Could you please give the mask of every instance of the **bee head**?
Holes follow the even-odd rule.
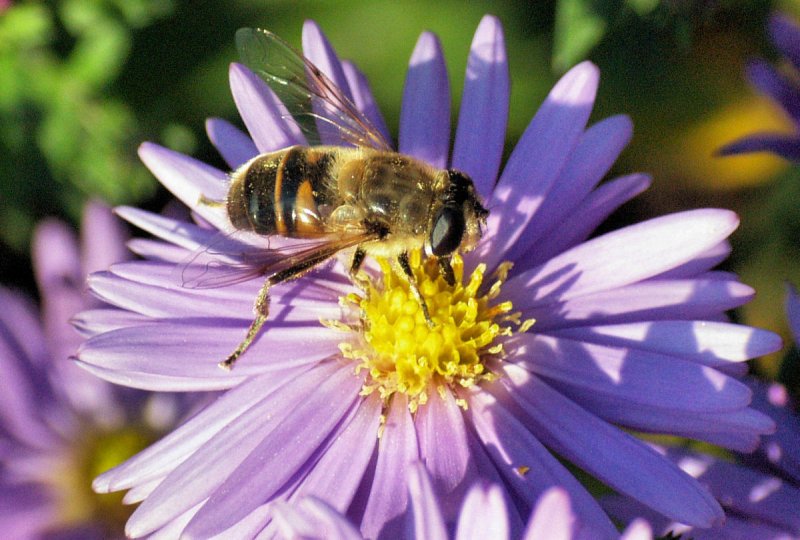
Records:
[[[447,256],[460,247],[465,252],[473,249],[482,235],[482,225],[485,224],[488,212],[482,205],[476,192],[472,181],[465,173],[452,169],[446,171],[449,181],[441,199],[441,204],[433,220],[430,235],[426,249],[428,253],[440,257]]]

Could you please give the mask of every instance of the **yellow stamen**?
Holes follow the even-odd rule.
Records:
[[[464,282],[462,259],[457,254],[451,259],[456,283],[451,287],[440,274],[439,266],[432,257],[422,261],[419,252],[411,254],[410,261],[417,284],[427,304],[434,327],[429,327],[420,306],[410,289],[408,281],[385,260],[378,259],[383,278],[376,284],[370,282],[362,295],[351,293],[341,299],[341,305],[352,307],[359,320],[348,327],[354,336],[339,346],[343,357],[357,361],[357,372],[366,371],[367,375],[362,391],[364,395],[377,391],[383,400],[388,400],[396,391],[406,394],[412,412],[425,403],[432,392],[443,393],[458,388],[468,388],[482,382],[496,379],[496,375],[487,369],[486,360],[502,358],[504,351],[498,337],[511,335],[514,328],[529,328],[533,321],[520,322],[520,313],[514,313],[511,301],[489,305],[497,297],[512,263],[503,263],[495,273],[498,280],[487,289],[483,286],[486,267],[481,263]],[[330,327],[341,329],[341,325],[326,323]],[[466,408],[466,403],[458,399],[459,406]]]

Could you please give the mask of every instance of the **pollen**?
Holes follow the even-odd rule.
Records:
[[[486,287],[485,264],[480,264],[465,280],[463,260],[456,254],[451,262],[456,280],[452,287],[441,275],[438,264],[432,257],[422,261],[420,253],[410,254],[410,263],[419,289],[428,307],[433,326],[427,323],[420,303],[414,295],[406,277],[385,260],[378,259],[382,277],[373,281],[364,280],[362,293],[352,293],[342,299],[342,304],[351,306],[357,314],[358,321],[347,326],[352,336],[340,344],[341,355],[357,362],[357,373],[368,372],[361,392],[365,395],[378,391],[385,402],[396,392],[406,393],[412,412],[425,403],[432,391],[442,393],[462,387],[466,388],[497,378],[489,367],[501,361],[504,354],[501,337],[510,335],[514,330],[526,331],[533,321],[520,322],[520,313],[514,313],[511,302],[494,302],[511,264],[506,262],[495,272],[496,282]]]

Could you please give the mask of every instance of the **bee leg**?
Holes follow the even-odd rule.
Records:
[[[201,194],[197,201],[199,205],[207,206],[216,208],[225,206],[225,201],[219,201],[208,198],[203,194]]]
[[[427,305],[419,289],[408,259],[408,252],[403,252],[396,258],[409,283],[412,293],[419,303],[427,323],[430,328],[434,327]]]
[[[369,284],[367,279],[359,276],[358,275],[359,270],[364,260],[366,253],[361,247],[358,247],[354,253],[349,272],[349,275],[351,279],[357,286],[363,290],[367,290]]]
[[[255,318],[248,329],[247,335],[234,352],[217,365],[226,370],[231,370],[235,362],[249,347],[267,320],[269,309],[269,288],[274,285],[300,277],[314,267],[334,255],[339,249],[334,246],[311,255],[307,258],[300,260],[295,264],[269,277],[260,290],[254,305]]]
[[[438,262],[440,270],[440,274],[450,286],[454,286],[456,281],[453,269],[451,265],[451,258],[448,256],[444,257],[439,257]]]
[[[269,297],[268,292],[271,285],[273,284],[272,279],[268,279],[262,287],[254,304],[255,317],[248,330],[246,337],[238,346],[235,351],[228,356],[224,361],[219,362],[218,366],[228,371],[232,369],[235,362],[246,350],[251,344],[254,339],[267,320],[269,309]]]

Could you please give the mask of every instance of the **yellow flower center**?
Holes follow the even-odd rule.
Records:
[[[123,492],[103,494],[93,492],[91,486],[93,479],[101,473],[117,465],[148,446],[156,438],[147,428],[137,429],[132,426],[106,432],[89,429],[83,434],[81,442],[66,449],[59,462],[49,476],[52,484],[54,494],[59,502],[60,525],[64,527],[78,526],[84,523],[92,523],[101,526],[110,537],[121,537],[126,521],[136,506],[122,506]]]
[[[457,254],[451,259],[456,282],[452,287],[442,277],[436,260],[432,258],[421,261],[420,253],[411,253],[410,260],[415,279],[428,308],[434,327],[428,325],[419,302],[415,297],[405,276],[400,274],[386,260],[378,259],[383,278],[376,285],[365,281],[363,294],[353,293],[342,299],[344,304],[355,307],[359,314],[357,323],[344,327],[357,335],[339,346],[343,356],[358,362],[357,371],[367,370],[367,377],[362,393],[368,394],[378,390],[385,401],[396,392],[407,394],[412,412],[426,402],[430,391],[444,392],[447,388],[468,387],[497,377],[487,367],[487,360],[503,358],[503,346],[496,341],[499,336],[510,335],[514,326],[520,331],[528,330],[533,321],[519,322],[519,313],[512,313],[513,304],[509,301],[492,305],[492,300],[496,298],[511,264],[506,262],[496,271],[497,281],[487,290],[483,289],[486,267],[481,263],[464,282],[462,259]]]

